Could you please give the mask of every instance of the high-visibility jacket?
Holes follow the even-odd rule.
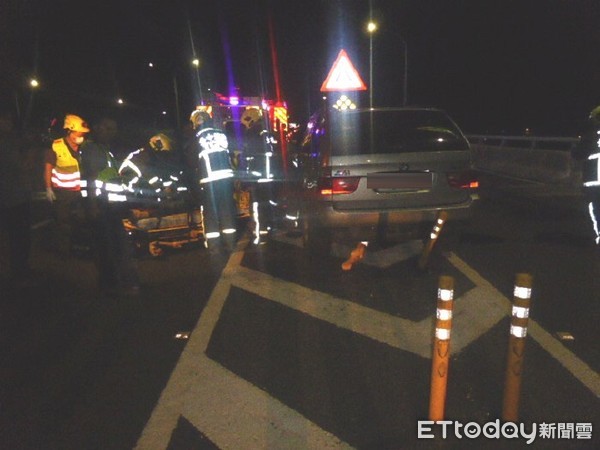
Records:
[[[274,152],[273,147],[276,143],[276,138],[267,130],[260,130],[253,129],[248,132],[244,139],[243,153],[242,158],[246,159],[244,165],[246,171],[260,182],[269,182],[273,181],[274,177],[272,159]]]
[[[587,147],[588,153],[586,158],[583,163],[582,174],[584,186],[589,187],[600,187],[600,127],[591,132],[582,140],[581,145]]]
[[[56,163],[52,170],[51,180],[53,188],[74,191],[80,191],[80,175],[79,162],[72,154],[64,139],[60,138],[53,141],[52,149],[56,155]]]
[[[592,125],[583,135],[579,143],[573,152],[573,156],[577,159],[583,160],[582,167],[582,171],[583,185],[586,187],[600,187],[600,126],[596,125]]]
[[[233,171],[229,154],[227,137],[221,130],[210,128],[206,128],[199,131],[196,135],[197,140],[200,147],[199,157],[200,163],[200,171],[201,175],[200,184],[210,183],[210,182],[233,177]]]

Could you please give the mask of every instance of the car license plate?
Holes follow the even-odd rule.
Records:
[[[367,188],[372,189],[430,189],[432,186],[432,173],[428,172],[409,172],[405,173],[393,172],[381,173],[367,173]]]

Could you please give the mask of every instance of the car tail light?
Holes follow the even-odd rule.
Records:
[[[360,177],[323,177],[319,179],[318,188],[321,195],[327,195],[350,194],[354,192],[358,188]]]
[[[448,184],[453,188],[462,189],[475,189],[479,187],[479,183],[477,173],[474,171],[468,170],[470,171],[447,173]]]

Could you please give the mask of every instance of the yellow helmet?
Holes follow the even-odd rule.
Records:
[[[87,123],[80,117],[76,115],[68,114],[65,117],[64,125],[63,128],[70,131],[88,133],[90,130]]]
[[[155,135],[150,138],[149,143],[152,149],[156,151],[172,151],[172,142],[170,138],[164,134],[160,133]]]
[[[250,129],[255,123],[259,122],[262,118],[262,113],[260,109],[254,107],[250,107],[245,110],[242,115],[241,121],[247,129]]]

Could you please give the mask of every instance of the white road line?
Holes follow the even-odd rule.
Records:
[[[379,250],[369,249],[366,253],[364,259],[358,264],[364,264],[380,268],[386,268],[401,261],[403,261],[420,254],[423,248],[423,243],[419,239],[406,242],[391,247]],[[302,237],[290,237],[286,232],[275,232],[272,237],[274,240],[298,247],[303,248]],[[332,243],[331,254],[336,257],[346,259],[352,251],[353,247],[344,244]]]
[[[231,287],[230,278],[239,268],[247,240],[238,244],[237,251],[232,254],[190,338],[135,447],[141,450],[152,449],[165,450],[182,414],[221,449],[301,448],[306,449],[351,448],[350,446],[253,385],[233,374],[206,356],[205,352]]]
[[[253,385],[230,372],[204,355],[232,285],[313,317],[426,358],[430,358],[433,313],[436,299],[423,299],[432,303],[432,316],[419,322],[414,322],[367,308],[358,304],[292,283],[240,266],[247,240],[240,243],[236,252],[232,254],[154,410],[136,445],[137,449],[166,449],[180,416],[185,417],[218,446],[224,449],[255,448],[301,448],[305,449],[350,448],[350,446]],[[489,330],[510,311],[511,302],[473,269],[453,253],[448,253],[448,260],[477,286],[455,300],[453,324],[454,331],[452,339],[452,352],[456,354]],[[597,396],[600,394],[600,376],[530,318],[529,334],[546,350]]]
[[[563,344],[544,329],[534,320],[530,318],[528,324],[528,335],[537,341],[539,345],[543,348],[572,374],[576,378],[590,390],[596,397],[600,397],[600,375],[568,349]],[[453,265],[470,279],[474,283],[480,285],[484,284],[491,285],[454,253],[450,253],[446,256],[449,261]],[[512,303],[509,299],[503,297],[506,308],[510,308]]]
[[[250,383],[227,370],[204,355],[197,356],[197,366],[196,381],[190,390],[181,414],[222,449],[317,449],[348,449],[353,448],[332,434],[323,430],[300,414]]]
[[[363,259],[359,263],[381,268],[387,268],[397,263],[421,254],[423,250],[423,243],[419,240],[413,240],[407,242],[395,245],[395,246],[379,250],[375,250],[368,248]],[[331,253],[335,256],[345,259],[349,257],[350,253],[354,248],[347,245],[337,244],[332,245]]]
[[[232,285],[305,314],[394,347],[414,353],[425,358],[431,358],[433,313],[436,307],[436,298],[422,300],[431,303],[432,316],[417,322],[390,315],[331,295],[279,279],[264,273],[240,267],[231,279]],[[454,353],[459,352],[493,326],[507,314],[509,310],[498,306],[503,298],[498,298],[499,293],[492,291],[487,286],[474,288],[455,302],[453,325],[454,329],[460,330],[460,334],[453,336],[452,347]]]

